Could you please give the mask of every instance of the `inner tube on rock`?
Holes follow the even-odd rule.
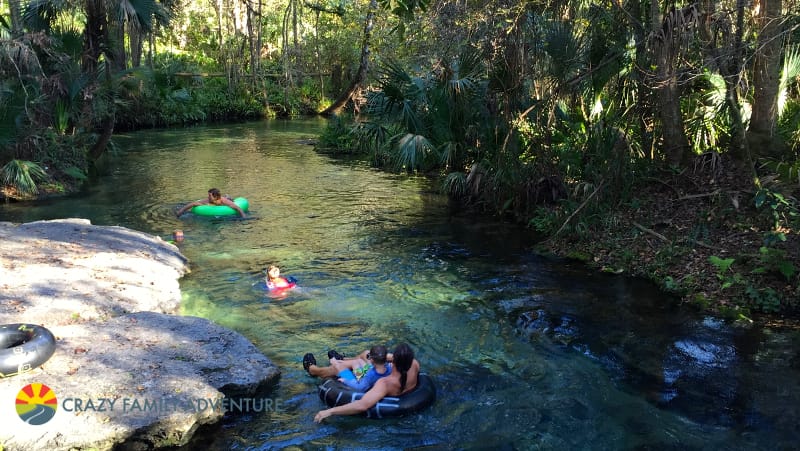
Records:
[[[197,215],[204,216],[224,216],[237,215],[238,213],[235,209],[226,205],[200,205],[192,207],[191,212]],[[245,212],[247,212],[249,208],[249,201],[243,197],[238,197],[233,199],[233,203],[240,207]]]
[[[17,323],[0,325],[0,378],[16,375],[37,368],[48,360],[55,353],[56,343],[55,338],[49,330],[41,326],[30,324]]]
[[[400,417],[423,410],[434,403],[436,396],[436,389],[431,377],[424,373],[419,373],[417,387],[413,390],[398,397],[385,397],[375,405],[364,412],[364,416],[375,419]],[[355,391],[351,388],[335,379],[327,379],[318,389],[320,399],[329,407],[344,405],[361,399],[364,393]]]

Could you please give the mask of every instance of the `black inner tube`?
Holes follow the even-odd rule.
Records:
[[[17,326],[12,324],[13,325],[8,325],[0,326],[0,349],[8,349],[23,345],[32,339],[34,334],[32,330],[21,330],[15,329],[6,331],[4,327],[11,326]]]
[[[11,376],[39,367],[49,359],[55,351],[56,345],[55,338],[49,330],[41,326],[30,324],[6,324],[0,326],[0,378]]]

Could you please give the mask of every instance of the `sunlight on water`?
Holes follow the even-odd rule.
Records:
[[[796,348],[800,348],[797,333],[738,331],[716,321],[678,313],[652,286],[630,279],[594,274],[577,265],[534,257],[527,249],[529,232],[486,220],[449,216],[446,200],[426,178],[382,173],[359,161],[338,161],[319,154],[299,140],[316,137],[323,121],[270,122],[137,133],[115,137],[120,152],[105,161],[105,175],[82,194],[23,207],[0,206],[0,219],[20,222],[71,216],[87,217],[95,224],[122,225],[166,237],[179,228],[186,237],[179,247],[189,260],[192,272],[181,280],[183,314],[201,316],[242,333],[279,367],[283,375],[271,395],[280,400],[283,411],[228,419],[223,426],[199,437],[191,449],[406,449],[425,446],[437,449],[594,449],[779,449],[798,442],[796,415],[787,414],[800,398]],[[317,382],[302,371],[302,354],[312,351],[323,364],[330,348],[352,355],[376,343],[395,344],[408,341],[439,389],[437,403],[418,415],[387,421],[335,417],[322,425],[313,424],[313,415],[323,407],[316,393]],[[251,201],[249,218],[174,217],[182,204],[203,197],[210,186]],[[297,288],[277,297],[264,290],[264,269],[272,263],[300,281]],[[760,382],[765,378],[781,382],[781,397]]]

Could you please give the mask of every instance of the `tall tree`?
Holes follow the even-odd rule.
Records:
[[[289,0],[284,14],[283,27],[283,57],[285,76],[288,84],[286,90],[296,85],[294,74],[298,64],[300,49],[299,42],[297,18],[302,5],[299,0]],[[292,32],[291,47],[290,44],[290,30]]]
[[[84,49],[81,63],[83,71],[90,81],[84,89],[83,130],[99,130],[99,135],[89,152],[90,159],[95,160],[104,153],[113,133],[115,122],[115,104],[112,79],[126,67],[126,53],[124,49],[124,31],[127,24],[134,28],[150,31],[152,14],[156,9],[156,0],[144,0],[133,2],[126,0],[86,0],[83,6],[86,19],[84,34]],[[97,114],[97,102],[104,102],[104,108]],[[101,95],[102,89],[106,90],[105,96]]]
[[[17,36],[21,34],[23,30],[21,7],[21,0],[9,0],[9,8],[11,23],[11,30],[12,36]]]
[[[650,11],[653,13],[654,59],[656,67],[655,88],[662,128],[664,152],[668,163],[675,166],[682,166],[688,153],[690,146],[684,127],[684,120],[681,110],[681,95],[678,75],[682,61],[682,54],[686,47],[687,36],[693,27],[692,6],[684,9],[670,9],[660,21],[661,12],[654,8]]]
[[[784,147],[778,140],[775,133],[778,114],[777,108],[781,73],[782,35],[782,0],[758,0],[756,4],[758,8],[756,19],[756,24],[758,31],[757,45],[755,51],[753,69],[753,99],[752,112],[747,137],[750,150],[757,156],[767,156],[780,157]]]
[[[370,47],[375,15],[378,8],[377,0],[370,0],[368,11],[365,20],[362,41],[359,67],[356,75],[348,87],[330,106],[320,113],[322,115],[328,115],[335,114],[342,110],[349,100],[359,91],[366,79],[369,68]]]

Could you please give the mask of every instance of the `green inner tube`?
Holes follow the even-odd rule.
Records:
[[[200,205],[192,208],[191,210],[193,214],[204,216],[223,216],[236,215],[239,213],[234,209],[225,205]],[[236,205],[240,207],[243,211],[247,212],[249,208],[249,202],[246,198],[238,197],[232,200]]]

